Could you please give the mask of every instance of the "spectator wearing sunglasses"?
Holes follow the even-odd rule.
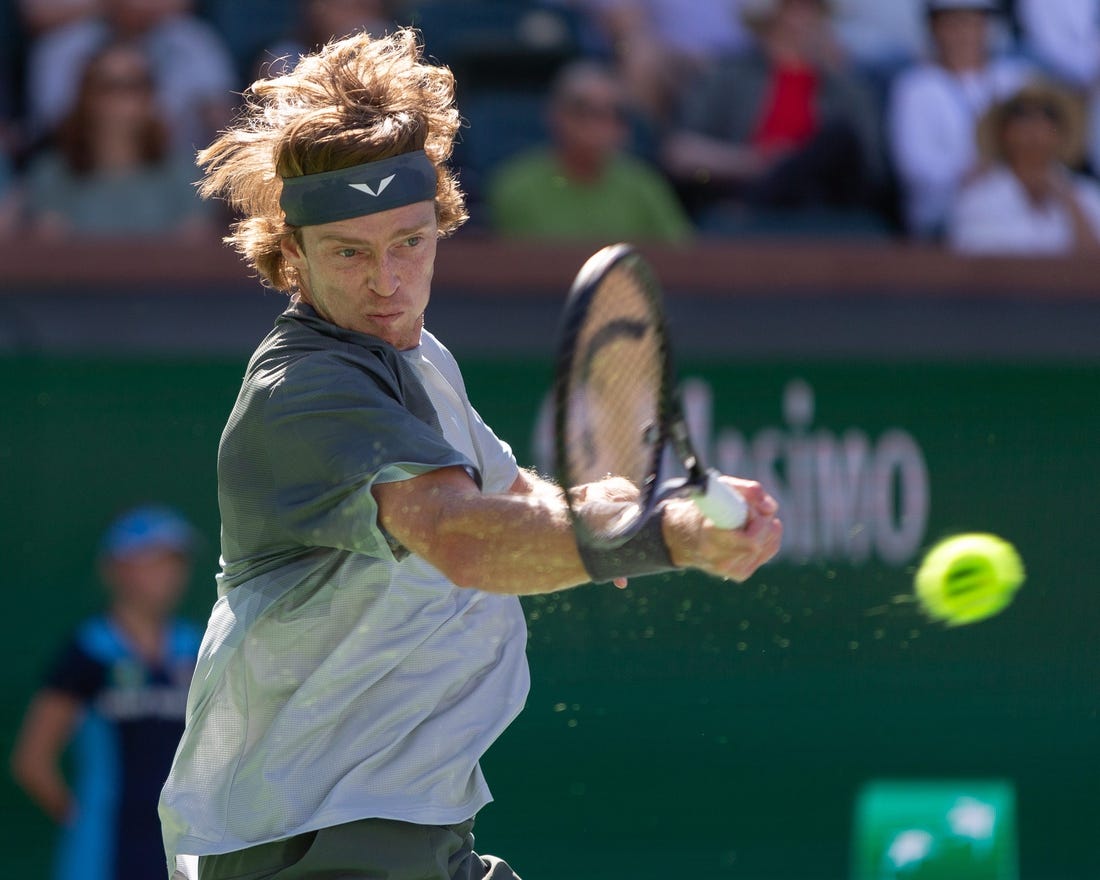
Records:
[[[146,51],[151,62],[158,101],[164,107],[172,141],[178,148],[192,151],[203,146],[231,119],[234,103],[233,91],[240,87],[231,56],[222,37],[206,22],[191,12],[196,0],[100,0],[98,13],[49,30],[36,37],[27,48],[26,79],[26,112],[30,138],[36,141],[50,135],[75,104],[83,70],[88,60],[107,44],[123,40],[135,42]]]
[[[986,169],[963,187],[953,207],[948,228],[950,245],[955,251],[972,254],[1062,255],[1083,252],[1100,252],[1100,184],[1071,170],[1081,162],[1083,151],[1083,114],[1077,99],[1053,84],[1035,82],[1021,89],[1007,100],[994,105],[981,120],[977,134]]]
[[[149,60],[139,45],[124,42],[109,45],[91,59],[81,80],[76,105],[62,123],[50,148],[35,155],[26,171],[21,194],[24,219],[32,235],[55,240],[72,236],[201,236],[214,233],[210,208],[197,197],[193,183],[199,173],[189,154],[173,150],[168,130],[157,103]]]
[[[691,226],[669,183],[655,169],[628,152],[630,127],[623,86],[613,71],[592,61],[575,61],[564,68],[552,86],[547,115],[550,142],[508,160],[490,177],[487,201],[494,230],[504,236],[563,240],[568,239],[607,243],[622,239],[681,241],[690,236]]]

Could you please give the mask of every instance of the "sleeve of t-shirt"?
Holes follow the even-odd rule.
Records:
[[[72,697],[83,703],[89,703],[102,688],[104,681],[104,666],[82,648],[78,639],[74,634],[67,640],[55,656],[44,677],[43,685],[46,689],[63,693]]]
[[[264,412],[267,453],[273,472],[275,514],[286,531],[304,546],[332,547],[376,556],[389,554],[387,539],[377,526],[377,507],[370,488],[377,482],[392,482],[450,466],[475,466],[445,441],[440,431],[411,413],[365,369],[328,355],[301,361],[272,392]]]
[[[951,119],[943,122],[944,117],[952,112],[951,98],[939,85],[939,79],[924,68],[914,68],[897,77],[891,92],[887,112],[887,125],[891,158],[903,180],[913,187],[943,187],[949,185],[961,170],[956,159],[947,148],[951,145],[943,126],[950,127]]]
[[[437,368],[461,397],[466,410],[482,480],[482,489],[487,493],[507,492],[518,477],[519,469],[511,447],[497,436],[471,404],[461,371],[451,352],[432,336],[428,343],[439,349],[439,356],[435,362]]]
[[[689,239],[692,233],[691,223],[671,187],[666,180],[641,163],[632,163],[638,170],[634,175],[635,192],[648,227],[647,235],[667,241],[680,242]]]
[[[498,438],[471,405],[469,409],[469,420],[474,436],[475,447],[479,457],[479,463],[483,477],[483,489],[487,492],[506,492],[514,483],[519,473],[519,469],[510,446]]]

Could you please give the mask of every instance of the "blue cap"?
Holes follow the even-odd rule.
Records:
[[[196,535],[192,526],[178,513],[169,507],[161,505],[149,505],[132,509],[118,517],[108,528],[100,541],[100,551],[103,556],[116,557],[155,548],[161,548],[188,554],[194,546]]]

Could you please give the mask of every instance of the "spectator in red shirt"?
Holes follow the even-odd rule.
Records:
[[[704,228],[713,221],[725,225],[731,206],[767,212],[824,208],[849,209],[868,206],[882,166],[874,102],[864,85],[849,73],[832,34],[826,4],[821,0],[745,0],[741,13],[758,40],[755,48],[722,61],[684,100],[679,126],[664,141],[663,158],[670,175],[679,182]]]

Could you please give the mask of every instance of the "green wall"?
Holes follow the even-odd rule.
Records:
[[[496,800],[479,820],[479,842],[512,862],[527,880],[569,877],[840,878],[848,875],[853,805],[861,783],[879,777],[1010,779],[1018,795],[1021,877],[1082,878],[1100,875],[1094,837],[1100,825],[1100,737],[1097,628],[1100,617],[1093,563],[1100,416],[1095,405],[1100,366],[771,363],[748,365],[710,360],[680,365],[698,383],[691,398],[713,459],[766,474],[783,497],[789,529],[786,555],[741,587],[686,574],[635,581],[626,592],[600,586],[527,601],[533,683],[528,709],[485,759]],[[202,621],[212,600],[218,526],[214,464],[218,437],[243,369],[243,361],[21,358],[0,361],[0,552],[14,612],[4,619],[0,748],[10,750],[15,725],[46,659],[67,627],[98,605],[92,557],[99,532],[115,510],[136,501],[161,498],[179,505],[207,535],[185,610]],[[990,622],[954,630],[926,624],[907,595],[920,551],[938,537],[961,530],[993,530],[1018,544],[1029,578],[1013,607]],[[534,425],[550,368],[542,360],[463,358],[473,403],[526,464],[535,462]],[[0,784],[0,808],[7,817],[4,876],[44,877],[51,829],[7,780]]]

